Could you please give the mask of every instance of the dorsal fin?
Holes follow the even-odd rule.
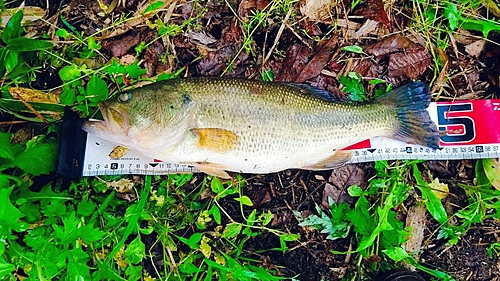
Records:
[[[284,83],[287,85],[294,88],[299,90],[304,93],[315,96],[325,101],[330,102],[346,102],[351,101],[348,99],[344,99],[337,97],[333,96],[331,93],[326,90],[318,88],[308,84],[302,83]]]

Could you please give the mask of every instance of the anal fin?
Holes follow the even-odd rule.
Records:
[[[193,166],[197,169],[204,173],[209,175],[216,176],[223,179],[231,179],[232,177],[225,171],[227,168],[226,166],[214,163],[206,162],[183,162],[179,164],[184,164]]]
[[[354,153],[352,151],[344,150],[338,150],[340,151],[335,151],[333,155],[315,164],[309,166],[303,167],[300,169],[311,170],[323,170],[332,169],[336,167],[342,166],[348,162],[352,157]]]

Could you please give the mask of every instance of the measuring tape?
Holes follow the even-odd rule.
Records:
[[[412,159],[433,160],[450,160],[492,158],[500,158],[500,100],[475,100],[473,101],[433,102],[427,109],[432,119],[442,134],[439,149],[433,149],[418,145],[413,145],[391,139],[378,137],[361,142],[344,149],[353,151],[353,156],[349,163],[357,163],[384,160],[408,160]],[[175,173],[185,173],[200,172],[193,166],[162,162],[142,155],[135,151],[128,151],[123,158],[113,159],[108,156],[116,145],[98,138],[93,135],[87,135],[81,128],[81,120],[68,110],[65,115],[62,131],[63,138],[61,145],[58,172],[69,177],[133,174],[151,175]],[[67,140],[63,139],[66,134],[73,139]]]

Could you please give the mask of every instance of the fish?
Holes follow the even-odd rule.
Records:
[[[328,91],[319,89],[307,84],[258,81],[240,78],[225,78],[196,77],[192,78],[176,78],[154,83],[123,92],[113,99],[98,103],[104,121],[85,121],[82,128],[89,133],[103,139],[139,152],[146,156],[167,162],[191,165],[204,173],[222,178],[230,178],[228,172],[262,174],[272,173],[288,169],[325,170],[344,165],[353,155],[352,151],[342,149],[358,142],[375,137],[385,137],[425,146],[435,149],[439,148],[439,134],[426,109],[430,105],[431,97],[428,86],[423,82],[413,82],[386,93],[371,102],[353,102],[333,97]]]

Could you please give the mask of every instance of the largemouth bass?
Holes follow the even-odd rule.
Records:
[[[99,106],[105,121],[89,121],[84,124],[83,129],[101,138],[140,152],[145,155],[168,162],[192,165],[205,173],[225,178],[230,178],[226,171],[245,173],[270,173],[292,168],[315,170],[331,169],[348,161],[353,153],[342,149],[350,145],[372,137],[383,136],[435,148],[439,148],[439,134],[426,109],[430,102],[429,90],[426,84],[419,82],[409,84],[387,93],[371,103],[355,103],[336,100],[326,91],[304,84],[267,82],[230,78],[185,78],[164,81],[142,87],[121,94],[115,99],[103,102]]]

